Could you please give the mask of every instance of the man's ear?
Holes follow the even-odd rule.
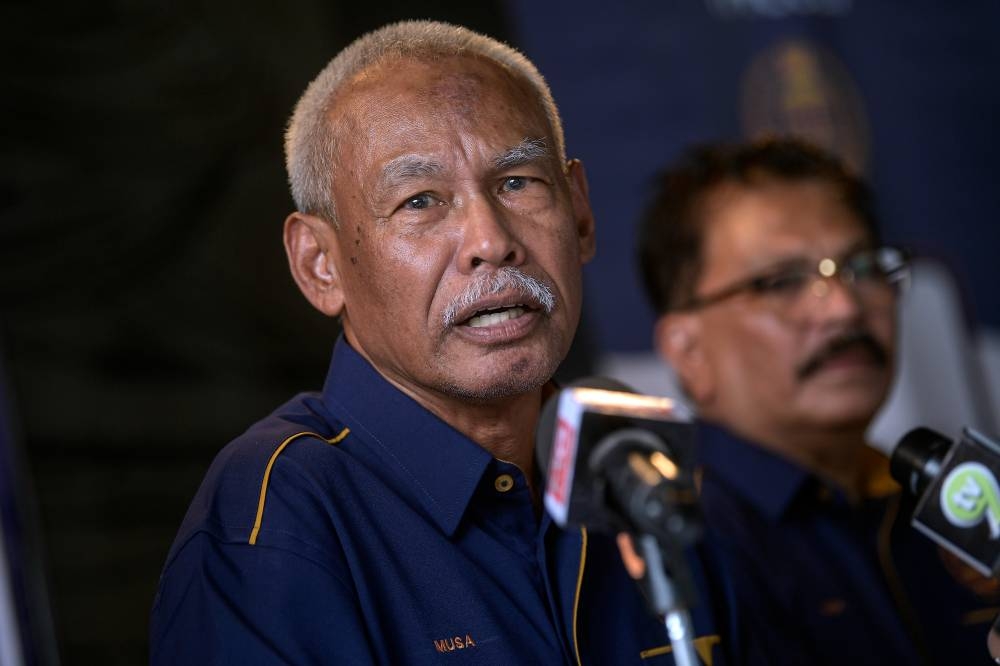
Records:
[[[702,343],[702,321],[697,313],[675,313],[661,315],[654,326],[654,344],[661,358],[668,362],[677,374],[682,386],[690,398],[700,407],[711,400],[714,393],[714,376]]]
[[[283,238],[291,272],[296,283],[309,302],[322,313],[332,317],[340,316],[344,306],[344,294],[336,262],[339,248],[337,234],[331,224],[319,217],[295,211],[287,217],[284,224]]]
[[[581,261],[586,264],[594,257],[596,250],[595,223],[589,200],[589,188],[584,167],[580,160],[572,159],[567,162],[567,172],[571,193],[571,200],[580,248]]]

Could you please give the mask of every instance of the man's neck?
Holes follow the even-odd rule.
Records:
[[[544,392],[540,388],[528,393],[489,403],[478,403],[437,396],[433,399],[427,399],[423,396],[414,396],[423,406],[467,437],[481,446],[498,459],[514,464],[522,471],[529,486],[533,484],[535,427],[538,421]]]
[[[400,384],[384,374],[385,379],[429,411],[490,453],[493,457],[513,464],[521,470],[527,483],[534,494],[534,463],[535,431],[543,402],[554,390],[554,386],[550,383],[526,393],[498,400],[479,402],[435,392],[425,391],[418,392]]]
[[[359,354],[388,382],[487,451],[496,458],[514,464],[520,469],[533,493],[534,453],[535,428],[541,411],[542,401],[555,390],[551,382],[526,393],[491,401],[478,401],[402,382],[380,369],[354,337],[349,327],[345,325],[345,338],[354,350]]]

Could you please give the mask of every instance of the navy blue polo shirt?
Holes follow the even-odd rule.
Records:
[[[671,664],[667,636],[625,572],[612,539],[579,531],[563,531],[536,512],[521,470],[496,458],[392,386],[341,338],[323,392],[296,397],[227,446],[213,462],[169,553],[151,616],[151,660],[153,664]],[[695,608],[696,642],[705,663],[723,663],[708,604]]]
[[[734,664],[992,664],[985,646],[989,625],[1000,610],[995,593],[972,590],[976,586],[997,589],[969,569],[959,564],[908,524],[913,505],[897,493],[849,504],[843,494],[792,463],[717,427],[703,426],[700,435],[700,455],[703,472],[700,498],[709,530],[708,537],[722,562],[722,575],[732,587],[738,612],[726,641]]]

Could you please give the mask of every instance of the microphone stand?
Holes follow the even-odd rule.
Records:
[[[693,629],[687,603],[694,598],[693,583],[683,551],[684,546],[692,543],[700,536],[701,524],[693,487],[689,480],[679,476],[676,464],[668,459],[669,467],[654,465],[655,456],[670,449],[656,434],[631,427],[614,432],[601,439],[591,455],[589,463],[593,469],[603,472],[621,519],[638,538],[641,555],[646,563],[645,585],[653,612],[663,616],[676,666],[699,666],[693,643]]]
[[[667,573],[661,550],[661,543],[655,536],[644,534],[638,538],[642,556],[646,560],[647,581],[651,604],[657,613],[663,616],[666,629],[670,640],[676,666],[698,666],[699,662],[693,644],[693,628],[690,616],[682,599],[678,585]],[[683,582],[686,573],[686,565],[676,547],[671,544],[663,544],[668,551],[673,551],[670,558],[673,569]]]

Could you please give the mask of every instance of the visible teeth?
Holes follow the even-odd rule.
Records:
[[[516,306],[500,311],[481,314],[471,318],[467,324],[471,327],[484,327],[498,324],[502,322],[520,317],[526,311],[521,307]]]

